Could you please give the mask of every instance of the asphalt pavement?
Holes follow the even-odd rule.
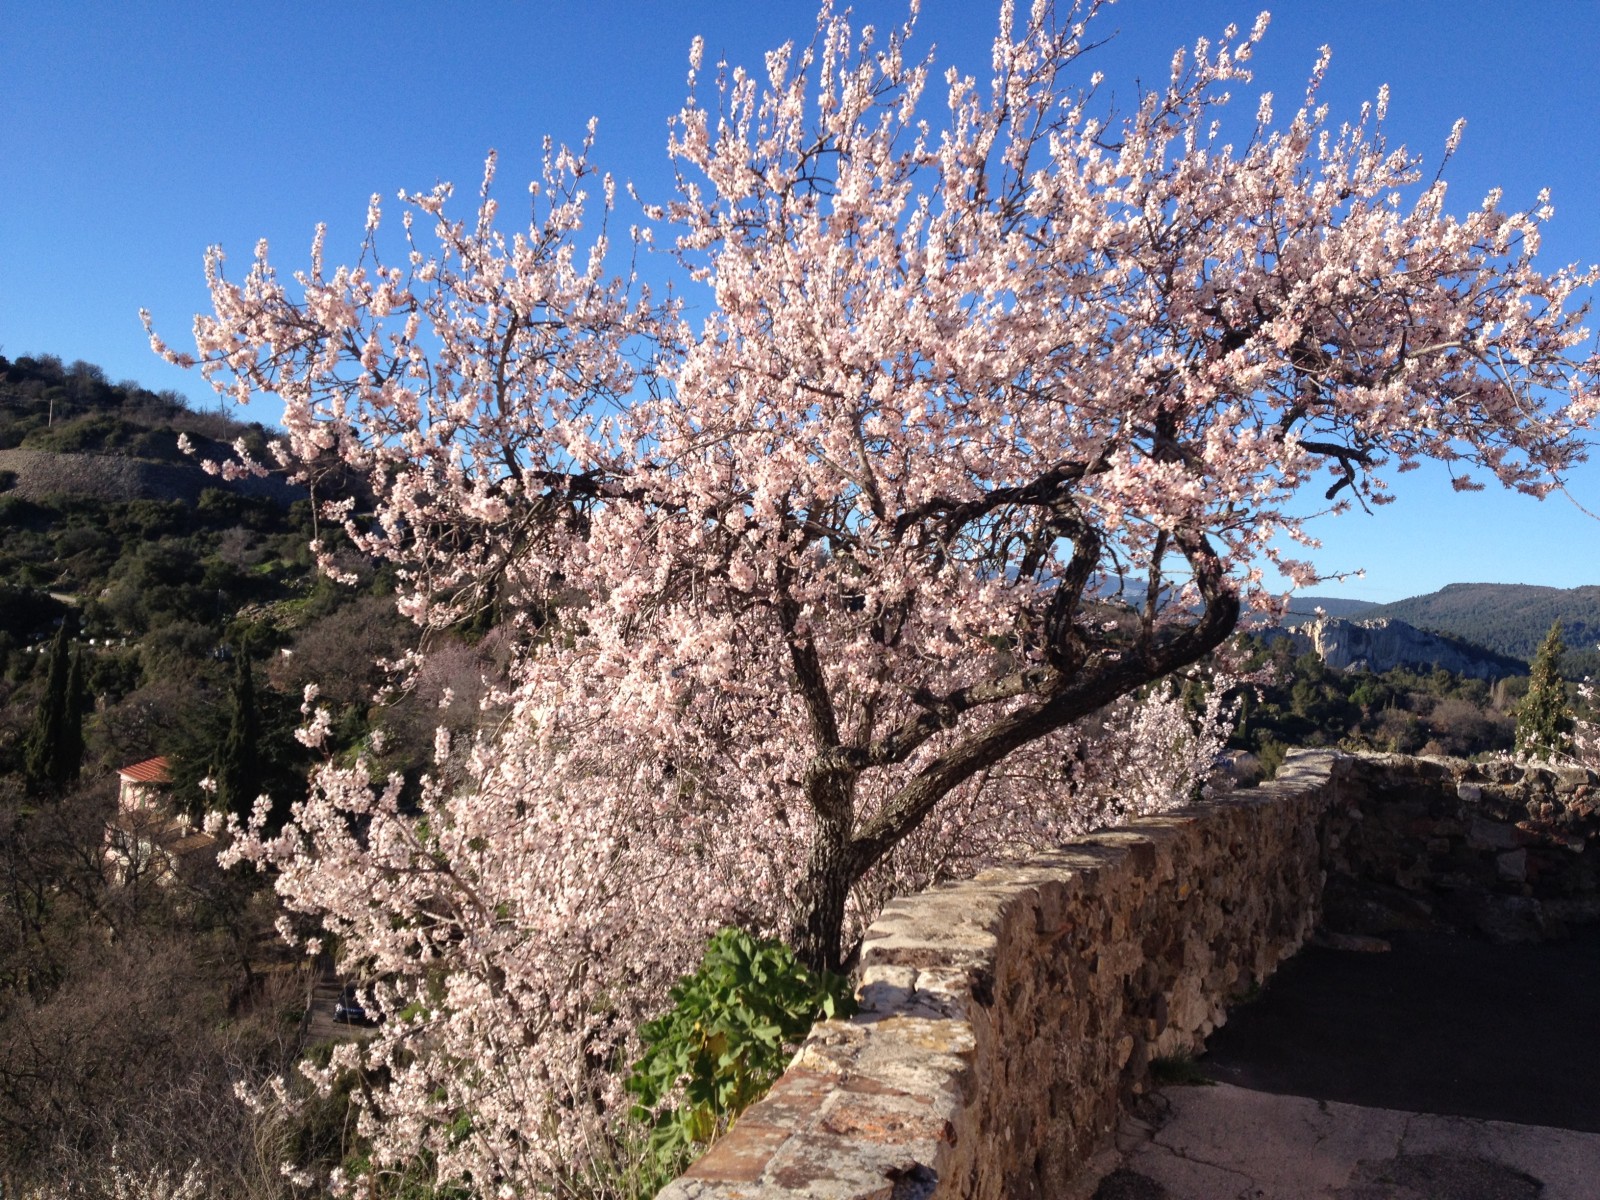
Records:
[[[1587,926],[1562,943],[1503,946],[1461,934],[1398,932],[1386,936],[1390,952],[1357,952],[1308,946],[1278,970],[1255,1002],[1238,1007],[1209,1041],[1200,1067],[1211,1079],[1254,1090],[1414,1112],[1479,1118],[1600,1133],[1600,926]]]
[[[1122,1163],[1098,1182],[1098,1200],[1600,1200],[1600,927],[1589,926],[1560,942],[1505,947],[1460,934],[1404,932],[1386,936],[1387,952],[1309,946],[1282,967],[1257,998],[1234,1009],[1196,1065],[1213,1085],[1169,1086],[1148,1099],[1139,1118],[1129,1118],[1119,1140]]]

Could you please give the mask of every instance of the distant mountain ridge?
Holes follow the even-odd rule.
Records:
[[[1393,617],[1421,628],[1446,632],[1526,662],[1530,661],[1554,620],[1561,620],[1563,639],[1568,649],[1562,672],[1571,678],[1600,672],[1600,655],[1595,644],[1600,641],[1600,586],[1592,585],[1568,589],[1518,584],[1457,583],[1428,594],[1382,605],[1362,613],[1360,618]]]
[[[1521,584],[1455,583],[1431,593],[1383,604],[1333,597],[1295,596],[1284,625],[1294,628],[1311,621],[1318,606],[1329,616],[1360,622],[1382,619],[1399,620],[1417,629],[1456,638],[1523,663],[1530,661],[1553,621],[1560,619],[1567,651],[1562,670],[1570,679],[1600,673],[1600,584],[1567,589]]]
[[[1378,606],[1376,602],[1342,597],[1307,595],[1297,595],[1291,597],[1289,607],[1282,624],[1291,628],[1315,619],[1320,615],[1359,619]]]

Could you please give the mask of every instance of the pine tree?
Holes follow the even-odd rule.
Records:
[[[1574,721],[1559,667],[1565,648],[1561,638],[1561,624],[1558,619],[1551,627],[1539,648],[1531,665],[1528,691],[1517,708],[1515,747],[1518,756],[1533,759],[1551,759],[1571,753]]]
[[[231,709],[229,731],[214,760],[212,776],[216,784],[216,798],[219,806],[247,819],[262,788],[259,747],[260,739],[260,716],[254,692],[252,661],[247,645],[241,643],[235,661],[235,670],[231,693]]]
[[[75,615],[69,610],[52,644],[45,691],[25,746],[24,766],[28,789],[32,792],[60,791],[78,779],[83,751],[82,714],[83,671],[81,660],[73,652],[73,640],[76,629]]]

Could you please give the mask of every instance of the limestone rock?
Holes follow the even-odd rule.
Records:
[[[1328,666],[1340,669],[1362,666],[1376,673],[1402,666],[1429,669],[1441,667],[1458,674],[1492,681],[1526,670],[1525,666],[1496,653],[1456,639],[1445,639],[1395,619],[1383,618],[1359,621],[1324,616],[1303,628],[1314,650]]]

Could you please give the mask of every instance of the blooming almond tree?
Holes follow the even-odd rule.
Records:
[[[1242,148],[1222,143],[1215,119],[1222,86],[1239,83],[1261,30],[1174,57],[1169,81],[1116,123],[1093,116],[1094,92],[1065,86],[1091,14],[1039,5],[1018,28],[1007,5],[987,90],[952,70],[943,76],[946,116],[934,126],[918,118],[931,67],[907,58],[907,29],[876,45],[829,17],[811,51],[770,54],[763,77],[723,71],[716,115],[694,102],[681,113],[673,146],[687,181],[672,209],[681,257],[715,288],[716,305],[671,370],[672,393],[650,416],[649,487],[668,500],[638,532],[660,581],[650,601],[681,620],[737,611],[754,642],[745,658],[788,704],[783,727],[750,714],[764,744],[780,746],[814,824],[804,879],[802,950],[816,962],[835,959],[846,886],[916,827],[940,799],[1020,746],[1209,651],[1235,626],[1240,587],[1261,597],[1260,559],[1307,583],[1310,565],[1279,559],[1277,545],[1303,535],[1289,502],[1313,478],[1331,505],[1386,499],[1377,468],[1426,456],[1481,464],[1507,485],[1539,494],[1572,462],[1593,402],[1594,366],[1567,357],[1582,334],[1565,303],[1591,277],[1539,275],[1530,263],[1543,213],[1501,213],[1494,199],[1462,221],[1444,215],[1442,183],[1401,207],[1392,196],[1418,180],[1417,162],[1382,140],[1383,98],[1353,126],[1327,128],[1313,88],[1287,127],[1275,131],[1266,99]],[[678,698],[727,693],[676,640],[661,642]],[[1129,572],[1145,582],[1134,613],[1108,621],[1094,589]]]
[[[215,314],[197,320],[198,362],[221,391],[284,401],[284,459],[313,474],[335,461],[367,477],[374,511],[343,509],[358,545],[397,564],[404,610],[424,625],[447,625],[485,607],[524,636],[491,733],[469,749],[443,745],[418,818],[358,769],[330,772],[282,837],[240,847],[281,867],[280,893],[324,924],[373,975],[390,1022],[369,1054],[392,1053],[392,1085],[371,1116],[390,1150],[423,1146],[447,1176],[514,1188],[557,1175],[617,1097],[595,1078],[709,926],[730,921],[785,932],[813,965],[839,966],[861,917],[850,896],[944,805],[1044,822],[1051,798],[1007,784],[1029,773],[1003,770],[1085,717],[1217,648],[1250,603],[1316,576],[1281,547],[1310,542],[1301,514],[1385,502],[1385,474],[1431,457],[1541,496],[1582,456],[1600,364],[1582,356],[1578,294],[1597,275],[1532,265],[1548,204],[1507,212],[1496,195],[1457,218],[1414,156],[1383,139],[1384,97],[1336,127],[1316,98],[1325,58],[1291,119],[1278,123],[1268,96],[1228,142],[1221,118],[1266,25],[1176,54],[1166,83],[1116,114],[1081,67],[1096,2],[1015,12],[1007,0],[987,85],[912,55],[914,19],[883,37],[825,9],[810,47],[774,50],[758,74],[719,65],[706,103],[699,47],[670,143],[680,189],[647,219],[670,226],[686,290],[711,300],[699,321],[608,270],[606,224],[581,245],[588,189],[616,198],[582,151],[551,150],[527,231],[504,236],[487,183],[475,222],[447,217],[448,189],[404,198],[407,253],[385,264],[375,202],[360,262],[328,272],[319,242],[310,271],[285,284],[262,251],[242,283],[208,260]]]

